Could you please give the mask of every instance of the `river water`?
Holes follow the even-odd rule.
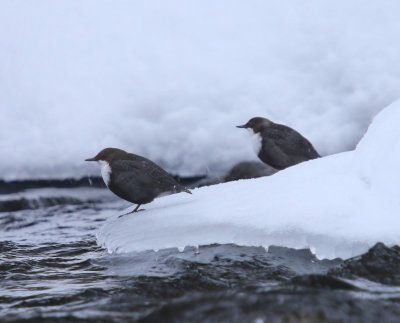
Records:
[[[129,205],[117,199],[104,188],[58,188],[31,189],[0,195],[0,319],[5,322],[41,321],[46,322],[235,322],[319,322],[323,321],[382,322],[396,322],[400,316],[400,270],[397,266],[397,249],[378,247],[373,254],[373,265],[359,269],[354,269],[358,262],[347,264],[340,259],[318,261],[308,249],[297,250],[276,246],[266,250],[261,247],[244,247],[233,245],[207,245],[196,249],[188,247],[182,252],[174,249],[117,255],[109,254],[96,243],[96,234],[109,216]],[[379,266],[387,268],[392,265],[394,269],[388,274],[379,271]],[[351,270],[356,270],[359,276],[352,275]]]

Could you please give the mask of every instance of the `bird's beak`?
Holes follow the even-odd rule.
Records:
[[[98,160],[94,157],[92,158],[85,159],[85,161],[96,161]]]
[[[240,126],[235,126],[238,128],[247,128],[247,125],[238,125]]]

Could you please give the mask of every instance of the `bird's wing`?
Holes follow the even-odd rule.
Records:
[[[171,175],[162,168],[155,163],[148,159],[138,155],[130,154],[131,156],[135,158],[135,161],[136,165],[141,165],[139,166],[142,171],[142,172],[146,173],[151,180],[152,180],[164,183],[169,186],[179,185]]]
[[[283,125],[271,126],[264,130],[262,134],[263,140],[263,147],[267,152],[270,160],[268,163],[275,167],[274,165],[284,164],[284,168],[299,162],[319,157],[319,155],[309,141],[294,129]]]
[[[151,187],[150,182],[148,177],[143,176],[143,172],[140,167],[136,162],[132,162],[128,160],[120,160],[112,162],[111,166],[112,168],[110,185],[109,186],[110,190],[120,197],[130,202],[140,204],[149,202],[153,199],[146,201],[146,197],[152,195],[152,191],[148,189]]]
[[[291,155],[303,154],[307,155],[311,153],[312,154],[315,150],[311,143],[297,131],[289,127],[283,125],[279,125],[279,127],[270,127],[266,133],[266,137],[270,139],[286,153],[286,154]]]
[[[124,196],[125,199],[133,201],[135,199],[144,199],[148,196],[153,196],[153,198],[163,194],[175,191],[180,185],[165,171],[154,163],[144,158],[136,158],[133,160],[120,160],[112,162],[112,171],[111,175],[113,181],[118,182],[118,187],[115,186],[111,188],[113,189],[117,195]]]

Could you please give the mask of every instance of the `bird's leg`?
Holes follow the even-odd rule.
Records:
[[[138,204],[134,210],[133,209],[132,213],[136,212],[140,211],[138,210],[141,205],[142,204]]]
[[[142,204],[138,204],[135,208],[134,210],[124,214],[120,215],[119,218],[123,216],[131,213],[135,213],[140,211],[144,211],[146,209],[143,209],[139,210],[139,208],[141,205]]]

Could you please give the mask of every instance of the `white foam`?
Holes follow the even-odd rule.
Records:
[[[107,222],[98,234],[98,243],[104,246],[111,252],[128,252],[152,249],[156,250],[173,247],[193,246],[215,243],[235,243],[241,245],[263,246],[276,245],[298,248],[309,247],[321,258],[348,257],[360,254],[379,241],[391,245],[400,242],[400,199],[398,193],[400,154],[400,128],[396,125],[400,117],[400,100],[379,114],[360,143],[355,151],[333,155],[299,164],[279,172],[269,177],[228,183],[193,190],[193,195],[179,194],[159,199],[146,206],[146,211],[130,216],[119,218],[117,214]]]

